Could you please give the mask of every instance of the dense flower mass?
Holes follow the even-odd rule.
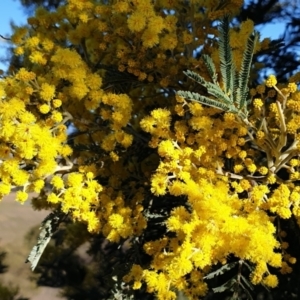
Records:
[[[295,217],[300,225],[299,151],[300,93],[293,77],[287,85],[279,85],[275,76],[271,75],[265,82],[250,90],[248,104],[249,114],[243,120],[231,111],[226,111],[173,95],[179,89],[192,90],[207,95],[207,91],[186,79],[182,71],[190,68],[208,80],[209,74],[203,63],[194,53],[201,51],[211,57],[219,73],[220,63],[216,40],[217,30],[213,24],[228,14],[237,15],[243,1],[229,0],[218,6],[219,1],[180,1],[122,0],[114,1],[68,0],[66,4],[51,13],[40,7],[25,27],[16,28],[12,38],[14,52],[24,66],[17,70],[13,64],[0,82],[0,197],[9,194],[14,187],[21,187],[16,196],[17,201],[24,203],[32,191],[41,195],[32,205],[37,209],[59,209],[70,216],[74,222],[84,222],[90,233],[102,235],[110,241],[118,243],[141,241],[143,254],[147,254],[148,262],[133,260],[126,275],[120,278],[134,289],[145,287],[149,293],[155,293],[158,299],[175,299],[178,289],[191,299],[198,299],[208,292],[207,280],[214,266],[227,264],[232,257],[238,262],[251,264],[250,279],[252,283],[275,287],[279,281],[273,271],[279,268],[282,273],[290,272],[295,259],[287,254],[287,246],[279,228],[280,220]],[[235,65],[241,68],[245,44],[254,27],[252,20],[247,20],[238,28],[230,29],[230,44]],[[156,215],[162,225],[153,238],[148,237]],[[268,40],[256,43],[255,51],[268,48]],[[224,83],[220,79],[219,86],[224,89]]]

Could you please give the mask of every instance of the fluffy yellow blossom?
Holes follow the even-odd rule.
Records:
[[[263,279],[263,283],[267,286],[274,288],[275,287],[278,285],[278,280],[277,276],[273,275],[269,275],[267,276]]]
[[[234,167],[234,172],[236,173],[240,173],[244,168],[244,166],[240,164],[236,165]]]
[[[51,179],[51,182],[50,183],[57,189],[62,189],[64,186],[64,182],[61,177],[60,177],[56,175]]]
[[[267,167],[261,166],[263,167],[258,168],[258,172],[263,175],[269,174],[268,173],[269,171]]]
[[[152,16],[151,18],[150,16],[148,23],[148,27],[152,30],[158,33],[162,33],[161,32],[164,28],[165,27],[164,23],[164,19],[162,17],[158,16]]]
[[[21,68],[16,75],[16,79],[23,80],[21,81],[27,82],[32,80],[36,78],[36,74],[33,72],[31,72],[25,69],[26,68]]]
[[[183,33],[182,40],[183,38],[183,43],[186,45],[191,44],[193,41],[193,35],[185,31]]]
[[[119,160],[119,156],[113,151],[111,153],[110,151],[110,156],[114,162],[118,161]]]
[[[288,84],[288,88],[290,93],[295,93],[297,91],[297,87],[296,83],[292,82]]]
[[[258,109],[262,107],[263,105],[263,103],[261,99],[259,98],[255,98],[253,101],[253,106]]]
[[[116,229],[120,228],[122,225],[124,221],[123,217],[119,214],[113,214],[109,217],[108,221],[111,226]]]
[[[31,62],[37,64],[44,65],[48,62],[47,61],[45,57],[42,52],[38,51],[36,51],[32,53],[29,57],[29,58]]]
[[[173,144],[170,140],[166,140],[161,142],[158,148],[158,152],[160,156],[165,157],[169,157],[175,159],[179,157],[179,155],[178,150],[175,149]]]
[[[149,28],[147,28],[143,33],[141,38],[143,42],[143,46],[146,48],[151,48],[158,44],[159,42],[159,36],[157,32],[156,31]]]
[[[266,79],[265,85],[270,88],[274,86],[276,86],[277,82],[277,80],[275,76],[276,75],[270,75],[267,80]]]
[[[35,48],[39,45],[40,41],[38,37],[37,36],[33,36],[33,37],[27,39],[26,44],[27,47],[30,48]]]
[[[4,195],[8,195],[11,191],[11,186],[10,184],[2,183],[0,185],[0,196],[3,197]]]
[[[144,16],[141,12],[137,11],[130,15],[130,16],[127,21],[128,27],[132,32],[139,32],[143,30],[145,28],[146,24],[146,20]]]
[[[165,50],[171,50],[175,49],[178,43],[177,36],[175,34],[171,33],[172,34],[167,34],[163,36],[160,40],[160,47]]]
[[[47,197],[47,201],[53,204],[56,204],[60,202],[60,198],[54,193],[50,193]]]
[[[39,193],[41,190],[45,185],[45,181],[41,179],[36,180],[33,184],[33,188],[35,192]]]
[[[53,111],[51,117],[52,120],[57,123],[61,122],[63,119],[63,117],[61,113],[57,111]]]
[[[290,264],[295,264],[297,261],[298,260],[294,257],[290,257],[288,261]]]
[[[20,56],[24,54],[24,48],[22,47],[17,47],[14,49],[14,53],[18,56]]]
[[[27,193],[23,191],[18,191],[16,195],[16,200],[22,204],[28,199],[28,193]]]
[[[46,104],[43,104],[39,106],[39,109],[42,114],[46,114],[50,112],[51,107],[50,106]]]
[[[247,152],[243,150],[244,151],[239,152],[238,156],[242,159],[243,159],[247,157]]]
[[[81,186],[81,185],[83,181],[83,175],[79,173],[73,173],[69,174],[67,179],[67,183],[69,186],[73,186],[77,187]]]
[[[53,107],[57,108],[61,106],[62,105],[62,101],[59,99],[53,99],[52,102]]]
[[[151,181],[151,191],[153,194],[158,196],[163,195],[166,193],[167,183],[168,180],[166,175],[160,174],[154,174]]]

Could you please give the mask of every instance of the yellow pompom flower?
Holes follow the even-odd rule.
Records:
[[[128,18],[127,22],[129,30],[133,32],[138,32],[142,31],[145,27],[146,25],[146,21],[145,16],[141,13],[137,11],[136,11]]]
[[[60,154],[64,157],[70,156],[73,152],[73,150],[70,146],[66,144],[66,145],[63,146],[60,151]]]
[[[27,38],[26,45],[29,48],[34,48],[38,46],[40,42],[39,38],[36,36],[34,36],[32,37],[28,39]]]
[[[45,104],[39,106],[39,110],[42,114],[46,114],[49,113],[49,112],[51,108],[49,105]]]
[[[270,170],[266,167],[263,166],[258,168],[258,172],[263,175],[267,175],[269,171]]]
[[[253,106],[258,109],[262,107],[263,105],[263,101],[259,98],[255,98],[253,101]]]
[[[288,260],[289,263],[291,264],[295,264],[297,261],[298,260],[294,257],[290,257]]]
[[[20,56],[24,54],[24,48],[22,47],[16,47],[14,50],[15,55]]]
[[[27,183],[29,179],[29,175],[26,171],[22,170],[14,170],[16,171],[12,174],[11,174],[13,178],[13,182],[18,186],[22,186],[26,184]]]
[[[72,173],[68,175],[67,182],[69,186],[72,186],[77,187],[81,186],[81,185],[83,181],[83,174],[77,173]]]
[[[166,140],[161,142],[158,148],[158,153],[161,157],[178,158],[178,153],[175,153],[178,151],[175,151],[173,143],[169,140]]]
[[[239,173],[244,169],[244,166],[240,164],[238,164],[234,166],[234,172],[238,174]]]
[[[28,193],[27,193],[23,191],[18,191],[16,195],[16,200],[22,204],[28,199]]]
[[[36,51],[32,53],[29,57],[29,58],[32,63],[44,65],[48,62],[47,61],[42,52]]]
[[[0,186],[0,197],[5,196],[3,195],[8,195],[11,191],[11,185],[3,183],[1,183]]]
[[[154,16],[150,18],[148,24],[148,28],[152,28],[150,29],[158,33],[162,33],[161,32],[164,28],[165,27],[164,23],[164,19],[162,17],[158,16]]]
[[[17,74],[16,75],[16,79],[21,80],[25,82],[31,81],[31,80],[35,79],[36,75],[34,72],[27,71],[25,68],[21,68]]]
[[[53,107],[56,108],[60,107],[62,105],[62,101],[59,99],[53,99],[52,102]]]
[[[240,151],[238,155],[241,159],[245,159],[247,156],[247,152],[245,150],[241,150],[243,151]]]
[[[165,27],[168,32],[172,32],[176,31],[176,25],[178,21],[178,18],[174,15],[167,15],[165,19]]]
[[[53,187],[57,189],[61,189],[64,188],[64,182],[62,178],[56,175],[54,176],[53,177],[50,182],[53,186]]]
[[[44,180],[40,179],[36,180],[33,184],[33,188],[35,192],[39,193],[44,186],[45,184]]]
[[[193,39],[193,35],[186,31],[184,31],[183,34],[182,38],[183,40],[184,45],[187,45],[192,43],[194,38]]]
[[[63,117],[61,113],[57,111],[53,111],[51,117],[51,118],[54,122],[59,123],[63,120]]]
[[[276,86],[277,82],[277,80],[275,76],[276,75],[270,75],[267,80],[266,79],[265,85],[270,88],[274,86]]]
[[[50,193],[47,198],[47,201],[53,204],[56,204],[60,202],[62,200],[54,193]]]
[[[115,162],[117,162],[119,159],[119,155],[113,151],[111,151],[109,155],[110,155],[111,159]]]
[[[151,48],[158,44],[159,42],[159,38],[158,33],[150,29],[146,29],[142,35],[141,40],[142,38],[143,44],[143,46],[146,48]]]
[[[167,183],[167,178],[165,175],[157,173],[158,174],[154,174],[151,181],[151,191],[154,195],[159,196],[159,195],[163,195],[166,193]]]
[[[293,93],[297,91],[297,87],[296,83],[292,82],[288,84],[288,88],[290,93]]]
[[[278,280],[277,276],[273,275],[269,274],[271,275],[266,276],[263,280],[263,283],[267,286],[272,287],[270,288],[275,288],[278,284]]]
[[[168,34],[165,34],[160,40],[160,48],[164,50],[174,50],[176,47],[178,43],[177,35],[172,33]]]
[[[89,19],[89,16],[85,13],[80,13],[82,14],[78,14],[80,15],[78,16],[81,22],[83,23],[87,23]]]
[[[115,229],[119,229],[122,225],[124,221],[124,218],[119,214],[112,214],[111,216],[110,214],[108,221],[111,227]]]
[[[255,172],[257,168],[255,164],[254,163],[252,164],[247,165],[247,169],[250,173],[254,173]]]

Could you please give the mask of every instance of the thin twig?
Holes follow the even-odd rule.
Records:
[[[12,39],[8,38],[7,38],[0,34],[0,37],[5,40],[9,40],[10,41]]]

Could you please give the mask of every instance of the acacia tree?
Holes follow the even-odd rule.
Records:
[[[166,1],[94,1],[70,0],[52,11],[39,7],[24,27],[16,28],[11,38],[19,66],[10,69],[0,82],[1,139],[0,196],[8,195],[13,187],[22,187],[16,194],[17,201],[24,203],[32,191],[40,195],[31,201],[35,209],[48,209],[52,212],[43,224],[41,235],[29,258],[34,269],[48,241],[62,222],[73,222],[68,227],[73,239],[60,242],[74,249],[87,240],[92,238],[91,249],[111,242],[101,255],[113,254],[112,260],[107,260],[108,267],[114,266],[110,274],[98,273],[107,288],[97,292],[104,298],[110,298],[111,285],[124,297],[145,292],[160,299],[175,299],[177,290],[193,300],[208,294],[210,279],[229,271],[231,278],[219,287],[214,287],[214,292],[232,291],[236,299],[242,291],[249,295],[253,285],[278,286],[277,273],[290,273],[296,260],[287,250],[286,234],[297,234],[299,213],[298,130],[298,74],[292,76],[286,84],[278,84],[274,74],[263,83],[248,89],[249,78],[259,78],[259,65],[252,66],[253,55],[269,49],[270,41],[260,39],[251,20],[244,20],[239,27],[230,26],[230,21],[238,15],[243,1]],[[295,226],[284,226],[287,219],[294,220]],[[62,256],[53,249],[47,254]]]

